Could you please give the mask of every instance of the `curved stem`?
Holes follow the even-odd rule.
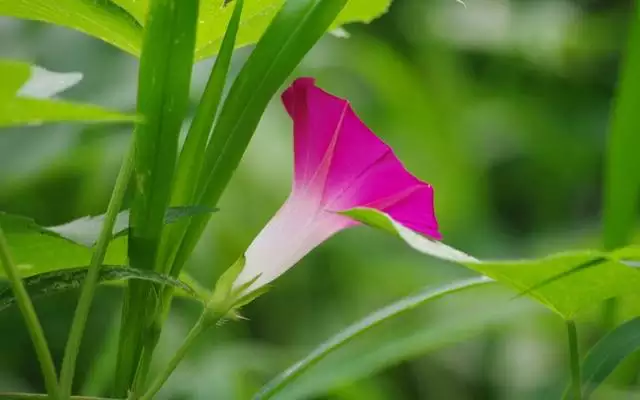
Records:
[[[571,391],[573,400],[582,400],[581,379],[581,369],[576,326],[574,321],[566,321],[568,336],[568,341],[570,357],[570,366],[572,379],[571,384]]]
[[[61,372],[60,384],[61,394],[65,400],[71,393],[77,357],[96,288],[98,284],[99,274],[112,234],[117,215],[120,210],[132,172],[134,163],[135,144],[133,139],[127,154],[121,166],[107,210],[98,241],[83,285],[65,349]]]
[[[18,305],[23,316],[33,343],[40,365],[49,397],[55,399],[61,399],[59,391],[55,366],[42,328],[28,293],[21,278],[17,267],[14,263],[11,257],[8,244],[2,228],[0,226],[0,261],[9,280]]]
[[[210,311],[206,309],[192,328],[183,342],[159,376],[155,379],[146,393],[138,399],[141,400],[149,400],[153,399],[185,356],[197,337],[209,327],[216,324],[220,319],[220,317],[209,315]]]

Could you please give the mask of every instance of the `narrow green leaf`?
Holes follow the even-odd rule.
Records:
[[[285,387],[275,398],[279,400],[292,400],[318,398],[323,398],[348,384],[372,377],[406,361],[424,357],[429,354],[457,344],[481,334],[498,330],[516,320],[536,317],[542,310],[530,301],[511,301],[508,293],[504,293],[493,285],[486,285],[457,294],[455,299],[446,297],[393,318],[350,341],[309,368],[293,382]]]
[[[286,2],[264,34],[234,82],[217,121],[207,148],[205,164],[199,185],[198,204],[211,206],[216,204],[238,165],[269,101],[306,54],[333,22],[346,3],[346,0],[298,0]],[[209,219],[205,217],[194,217],[181,244],[172,268],[173,273],[179,272],[201,235]]]
[[[53,100],[46,98],[54,95],[67,88],[79,80],[78,74],[57,74],[24,62],[3,60],[0,64],[0,127],[24,125],[36,125],[47,122],[81,121],[88,122],[131,122],[136,120],[136,116],[123,114],[92,105]]]
[[[627,47],[622,65],[617,94],[614,104],[608,141],[605,168],[605,181],[603,223],[603,237],[605,249],[612,250],[627,244],[636,221],[638,200],[640,192],[640,159],[636,154],[640,146],[640,120],[637,115],[640,104],[640,40],[640,8],[636,4],[636,8],[630,15],[630,30]]]
[[[606,250],[612,250],[627,244],[635,225],[637,213],[637,204],[640,192],[640,164],[634,152],[640,145],[640,123],[636,115],[640,100],[640,76],[636,73],[640,67],[640,3],[636,1],[630,16],[630,28],[626,51],[624,55],[617,87],[617,93],[612,111],[604,167],[603,216],[603,245]],[[604,330],[614,326],[617,312],[617,299],[612,299],[604,305],[602,323]]]
[[[145,124],[138,125],[135,132],[136,154],[134,176],[134,193],[130,216],[129,246],[128,251],[130,265],[134,268],[145,270],[155,270],[158,257],[158,250],[164,224],[164,216],[169,204],[177,154],[180,129],[187,110],[198,20],[199,0],[152,0],[146,19],[145,32],[139,70],[137,111],[145,118]],[[139,369],[145,342],[150,342],[155,335],[149,330],[157,328],[151,324],[159,299],[156,286],[152,283],[131,281],[128,286],[124,303],[114,393],[117,397],[125,397],[132,389],[134,398],[144,385],[147,371],[144,365]],[[144,354],[149,362],[153,350],[151,346]]]
[[[480,277],[457,282],[441,287],[428,289],[417,295],[405,298],[373,313],[345,329],[316,348],[311,353],[266,384],[254,397],[255,400],[262,400],[271,398],[275,396],[309,368],[329,354],[370,329],[386,321],[425,303],[456,292],[486,284],[492,281],[484,277]]]
[[[616,368],[623,360],[640,349],[640,318],[635,318],[619,326],[598,341],[588,353],[585,358],[582,367],[582,382],[583,396],[585,400],[589,398],[592,394]]]
[[[135,190],[131,212],[131,226],[129,255],[134,268],[153,269],[162,228],[164,224],[164,216],[169,203],[172,179],[175,167],[180,129],[187,110],[197,19],[198,0],[154,0],[152,4],[139,71],[138,102],[137,108],[140,115],[144,116],[146,123],[136,126],[136,141]]]
[[[503,261],[479,260],[439,242],[427,238],[405,227],[385,214],[373,209],[359,208],[343,212],[343,214],[374,227],[382,229],[399,237],[417,251],[445,260],[457,263],[483,274],[524,294],[528,295],[567,320],[573,319],[579,312],[610,298],[632,294],[640,291],[640,273],[623,262],[622,255],[631,256],[636,250],[626,249],[624,253],[607,254],[599,251],[581,251],[561,253],[534,260],[507,260]]]
[[[142,28],[127,12],[115,5],[109,0],[12,0],[0,0],[0,15],[51,23],[74,29],[98,38],[127,52],[135,55],[139,54],[142,36]]]
[[[244,0],[236,0],[233,15],[229,22],[221,50],[212,69],[210,76],[190,127],[183,147],[180,154],[172,192],[171,204],[175,206],[194,204],[196,189],[204,162],[204,157],[208,140],[217,114],[230,64],[234,48],[236,37],[243,8]],[[160,260],[165,272],[170,273],[171,266],[183,235],[188,226],[188,220],[167,229],[162,239]]]
[[[240,19],[242,12],[244,0],[236,0],[233,16],[229,22],[221,50],[216,60],[187,135],[185,142],[180,154],[173,191],[171,204],[177,206],[193,204],[195,191],[204,161],[205,152],[212,127],[217,114],[232,56]]]
[[[51,272],[31,276],[23,280],[24,284],[32,299],[51,295],[79,288],[87,275],[87,267],[73,268]],[[197,298],[196,292],[187,284],[178,279],[151,271],[140,270],[121,266],[105,266],[100,270],[99,281],[101,283],[134,279],[168,285],[175,288],[192,297]],[[12,306],[16,301],[12,291],[8,288],[0,291],[0,311]],[[202,301],[205,299],[198,299]]]

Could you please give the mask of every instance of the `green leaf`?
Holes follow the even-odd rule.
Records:
[[[32,299],[51,295],[79,288],[87,275],[87,267],[73,268],[34,275],[24,279],[24,284]],[[197,297],[196,292],[187,284],[175,278],[160,274],[153,271],[146,271],[120,266],[104,266],[100,271],[99,282],[119,281],[133,279],[163,284],[168,285],[181,290],[192,297]],[[10,287],[0,291],[0,311],[1,311],[15,304],[16,300]]]
[[[150,21],[147,28],[139,71],[138,100],[137,109],[147,123],[138,125],[135,132],[136,148],[136,161],[134,174],[135,188],[131,210],[131,225],[129,253],[132,266],[136,268],[153,269],[164,221],[164,216],[170,200],[171,188],[177,154],[180,129],[187,110],[198,12],[198,0],[154,0]]]
[[[3,227],[16,262],[24,277],[52,271],[85,266],[90,262],[92,251],[90,247],[94,245],[98,237],[103,216],[81,218],[62,225],[51,227],[42,227],[31,218],[0,212],[0,223]],[[106,264],[118,265],[127,264],[127,253],[128,211],[124,211],[119,214],[114,231],[114,238],[108,249],[105,261]],[[191,207],[171,207],[165,216],[165,224],[171,224],[190,216],[217,211],[206,207],[195,206]],[[0,269],[0,278],[5,275]]]
[[[217,281],[212,295],[207,306],[208,307],[217,312],[224,314],[230,307],[234,299],[230,299],[232,292],[233,284],[244,268],[245,262],[244,256],[242,256],[230,267],[221,275]]]
[[[16,264],[23,277],[64,269],[76,267],[83,267],[89,265],[92,254],[92,249],[86,247],[70,241],[40,226],[31,219],[24,217],[12,215],[0,212],[0,223],[3,227]],[[111,242],[106,255],[105,264],[122,265],[127,263],[127,242],[126,237],[120,237]],[[0,270],[0,277],[4,277],[4,273]]]
[[[603,212],[603,245],[606,250],[612,250],[628,243],[636,222],[637,204],[640,192],[640,162],[634,153],[640,144],[640,136],[637,134],[640,126],[636,113],[640,99],[640,77],[637,72],[640,67],[640,5],[636,2],[635,9],[630,12],[630,28],[626,51],[624,52],[614,105],[612,110],[604,166]],[[602,321],[603,329],[614,328],[618,309],[616,300],[612,300],[605,305]]]
[[[104,109],[97,106],[48,99],[46,98],[58,93],[79,80],[77,74],[58,74],[18,61],[5,61],[0,61],[0,127],[23,125],[35,125],[47,122],[80,121],[91,122],[112,122],[135,121],[136,117]]]
[[[393,318],[350,341],[324,358],[306,371],[277,395],[276,399],[285,400],[323,398],[338,391],[342,387],[373,377],[386,370],[406,361],[424,357],[430,353],[439,350],[484,333],[491,335],[496,330],[515,321],[534,318],[541,310],[529,301],[509,301],[510,294],[502,291],[494,285],[487,285],[456,294],[455,298],[447,297]]]
[[[627,49],[624,55],[620,79],[617,86],[618,90],[613,109],[607,148],[605,168],[605,183],[603,216],[604,230],[604,249],[611,250],[627,244],[636,221],[638,200],[640,192],[640,160],[637,156],[637,150],[640,146],[640,120],[637,115],[640,98],[640,74],[636,71],[640,70],[640,6],[630,13],[630,30]]]
[[[199,0],[152,0],[149,5],[138,76],[138,93],[137,112],[145,118],[145,124],[138,124],[134,133],[136,149],[134,175],[134,190],[130,218],[129,242],[128,253],[130,265],[134,268],[146,270],[162,270],[162,266],[158,263],[165,213],[169,205],[177,155],[180,130],[187,111],[198,21]],[[124,302],[114,392],[117,397],[126,397],[131,390],[133,398],[140,395],[146,379],[155,339],[159,337],[159,328],[151,322],[160,306],[159,285],[143,282],[131,281],[128,286]]]
[[[266,384],[254,397],[255,400],[262,400],[271,398],[280,392],[308,369],[332,352],[346,344],[350,341],[374,327],[382,323],[430,301],[440,298],[446,295],[492,282],[488,278],[480,277],[457,282],[441,287],[428,289],[417,295],[405,298],[373,313],[345,329],[316,348],[311,353]]]
[[[216,60],[194,117],[188,131],[187,136],[179,157],[171,198],[171,205],[178,206],[192,204],[196,202],[195,196],[198,182],[204,163],[204,157],[211,130],[217,115],[231,60],[243,7],[244,0],[236,0],[233,16],[229,22],[221,50]],[[167,228],[162,238],[161,253],[160,258],[164,272],[172,273],[171,269],[173,261],[189,221]]]
[[[139,56],[149,0],[57,0],[54,7],[51,0],[0,0],[0,14],[20,18],[48,22],[74,29],[98,38],[134,55]],[[231,18],[233,6],[225,5],[226,0],[203,0],[201,4],[196,49],[196,59],[203,59],[218,53],[225,33],[225,28]],[[247,0],[244,14],[241,21],[236,47],[252,44],[258,41],[278,11],[286,0]],[[352,22],[369,22],[386,12],[392,0],[349,0],[348,4],[332,25],[333,28]]]
[[[223,40],[225,29],[232,16],[232,7],[224,3],[232,3],[225,0],[202,0],[200,11],[200,21],[196,49],[196,59],[202,59],[217,54]],[[236,47],[252,44],[258,41],[286,0],[246,0],[245,10],[242,17],[236,43]],[[331,27],[337,27],[344,24],[354,22],[369,22],[386,12],[392,0],[349,0],[346,6],[333,23]],[[148,0],[114,0],[114,2],[126,10],[140,22],[143,23],[145,17]]]
[[[198,188],[199,204],[211,206],[216,204],[238,165],[254,133],[258,123],[269,101],[306,54],[333,22],[346,3],[346,0],[298,0],[286,2],[262,37],[233,84],[217,121],[207,148],[205,164]],[[208,221],[207,217],[194,217],[182,241],[171,271],[179,271],[187,260],[200,237]]]
[[[605,380],[616,368],[623,360],[640,349],[640,318],[635,318],[617,327],[597,342],[584,358],[582,369],[582,379],[583,395],[584,399],[588,399],[591,395]]]
[[[38,228],[45,232],[50,232],[82,245],[89,247],[93,247],[96,243],[100,234],[100,230],[104,220],[104,214],[97,216],[89,216],[80,218],[61,225],[49,227]],[[184,206],[180,207],[170,207],[165,214],[164,224],[171,224],[195,215],[210,213],[218,210],[206,207],[198,206]],[[112,234],[114,238],[128,234],[129,228],[129,210],[125,210],[118,213]]]
[[[468,267],[535,299],[567,320],[573,319],[579,312],[610,298],[627,295],[640,291],[640,273],[627,265],[622,260],[634,254],[638,250],[626,249],[624,253],[609,254],[598,251],[581,251],[561,253],[534,260],[482,261],[436,241],[427,238],[403,226],[385,214],[373,209],[358,208],[343,212],[343,214],[374,227],[379,228],[398,236],[413,248],[423,253]]]
[[[119,48],[136,56],[140,51],[143,29],[127,12],[115,5],[109,0],[0,0],[0,15],[51,23],[74,29],[98,38]]]
[[[201,19],[202,23],[199,27],[196,55],[198,59],[206,58],[217,53],[224,33],[224,28],[231,15],[230,7],[223,7],[224,0],[204,0],[201,9]],[[247,0],[236,45],[238,47],[255,43],[259,40],[279,10],[285,2],[284,0],[273,0],[269,1],[259,0]],[[331,25],[331,27],[337,27],[343,24],[354,22],[368,22],[385,13],[392,0],[349,0],[346,6]]]

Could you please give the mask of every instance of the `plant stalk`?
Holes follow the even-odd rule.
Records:
[[[570,359],[571,379],[571,392],[572,400],[582,400],[581,379],[581,369],[577,333],[577,329],[574,321],[566,321],[568,336],[568,340]]]
[[[20,276],[18,269],[11,257],[7,240],[1,226],[0,229],[0,261],[9,280],[18,305],[25,321],[39,361],[44,380],[45,385],[50,398],[57,400],[62,398],[60,395],[55,366],[41,325],[38,318],[32,302]]]
[[[82,288],[66,346],[61,371],[60,388],[63,399],[69,398],[71,393],[77,357],[96,288],[98,284],[99,274],[112,234],[116,218],[120,210],[133,169],[135,149],[135,140],[132,140],[127,154],[124,159],[117,177],[114,189],[112,193],[96,247]]]
[[[185,356],[197,337],[208,328],[216,324],[221,318],[220,316],[215,316],[210,314],[210,310],[205,309],[196,323],[192,328],[183,342],[166,366],[164,370],[160,374],[153,382],[147,392],[137,400],[151,400],[156,395]]]

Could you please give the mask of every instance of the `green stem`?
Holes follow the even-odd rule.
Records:
[[[82,288],[66,346],[62,366],[60,384],[61,394],[65,400],[71,395],[77,357],[96,288],[98,284],[99,274],[112,234],[117,215],[120,210],[127,187],[130,180],[134,164],[135,144],[133,139],[129,150],[122,163],[108,207],[97,244]]]
[[[197,337],[209,327],[216,324],[220,319],[220,317],[211,315],[209,310],[205,309],[204,311],[183,342],[159,376],[155,379],[146,393],[138,399],[141,400],[151,400],[159,391],[182,360],[194,342]]]
[[[39,361],[47,391],[50,397],[54,399],[61,399],[57,384],[57,378],[55,366],[42,328],[28,293],[21,278],[17,267],[14,263],[11,257],[8,244],[2,228],[0,226],[0,261],[9,280],[18,305],[23,316],[33,343]]]
[[[568,335],[568,339],[570,358],[570,365],[572,380],[571,391],[573,400],[582,400],[581,379],[581,369],[576,326],[574,321],[566,321]]]
[[[52,398],[50,395],[44,394],[26,393],[10,392],[5,393],[0,393],[0,399],[17,400],[30,400],[34,399],[39,400],[51,400]],[[103,398],[99,397],[85,396],[71,396],[70,399],[73,400],[117,400],[115,399]]]

